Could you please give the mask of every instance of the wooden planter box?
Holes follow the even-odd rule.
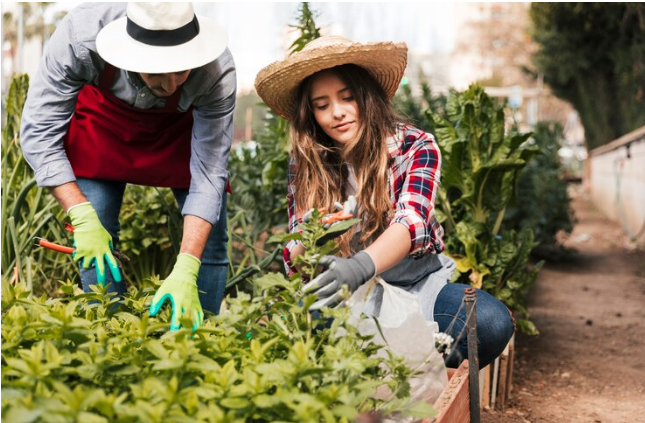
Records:
[[[435,417],[423,420],[423,423],[470,423],[470,412],[468,372],[468,361],[464,360],[458,369],[448,369],[448,373],[449,381],[442,393],[433,405],[439,414]]]

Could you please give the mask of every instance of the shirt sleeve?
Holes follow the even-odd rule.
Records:
[[[289,161],[288,172],[288,189],[287,195],[288,209],[288,223],[289,233],[300,231],[298,227],[298,220],[296,215],[295,198],[295,184],[294,184],[296,168],[295,160],[291,157]],[[295,240],[290,240],[286,245],[283,253],[283,257],[286,271],[288,276],[290,276],[297,272],[291,261],[291,252],[294,247],[300,243]]]
[[[191,182],[188,196],[182,210],[182,215],[195,215],[215,225],[219,218],[222,201],[229,175],[228,170],[228,158],[232,143],[233,118],[236,92],[236,72],[232,56],[227,49],[218,59],[207,66],[210,77],[207,91],[195,101],[193,111],[194,120],[191,144],[191,156],[190,160]]]
[[[81,46],[74,37],[75,31],[72,19],[64,18],[50,39],[36,74],[31,83],[22,116],[21,131],[21,145],[25,159],[34,171],[38,185],[48,187],[58,186],[76,179],[64,149],[64,138],[67,132],[69,122],[74,112],[78,94],[84,85],[98,74],[91,61],[89,50]]]
[[[409,230],[411,241],[410,256],[419,257],[427,253],[439,253],[445,248],[443,242],[443,229],[437,220],[435,214],[435,202],[440,179],[441,155],[437,144],[431,135],[419,131],[414,134],[418,137],[408,152],[408,167],[401,191],[395,207],[395,213],[389,225],[400,222]]]

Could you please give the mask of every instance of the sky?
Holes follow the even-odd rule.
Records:
[[[449,51],[453,48],[451,27],[452,15],[452,6],[448,3],[402,3],[388,2],[378,3],[328,2],[322,3],[312,2],[309,7],[317,12],[316,23],[326,33],[345,36],[357,42],[380,41],[406,42],[409,49],[430,53],[442,51]],[[195,4],[196,13],[213,18],[226,27],[229,32],[229,47],[236,62],[240,90],[245,91],[251,86],[259,70],[270,63],[285,57],[285,32],[288,25],[297,23],[299,3],[278,3],[274,2],[254,3],[199,3]]]
[[[317,25],[322,28],[324,34],[342,35],[358,42],[381,41],[406,42],[410,51],[427,53],[450,52],[453,47],[453,9],[451,3],[410,2],[311,2],[309,7],[317,13],[315,20]],[[297,23],[299,2],[194,2],[196,13],[215,19],[229,31],[229,47],[236,63],[239,92],[245,92],[251,89],[258,71],[271,62],[284,58],[288,25]],[[54,11],[75,7],[80,2],[58,2],[50,8],[49,14],[53,16]]]

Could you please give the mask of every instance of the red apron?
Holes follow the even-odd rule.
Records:
[[[64,144],[66,152],[76,177],[117,181],[158,187],[189,188],[191,176],[190,172],[191,136],[193,123],[192,108],[185,112],[178,111],[177,107],[181,93],[181,88],[168,98],[163,108],[151,109],[141,109],[130,106],[113,95],[110,91],[117,70],[107,62],[99,80],[99,86],[85,85],[79,94],[75,113],[72,117]]]

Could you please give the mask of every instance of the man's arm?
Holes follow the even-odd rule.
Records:
[[[50,188],[50,192],[55,198],[66,213],[72,206],[87,202],[88,200],[81,191],[76,182],[71,182]]]
[[[199,217],[191,215],[186,215],[184,218],[184,224],[182,240],[180,249],[180,253],[184,253],[189,254],[201,260],[212,226],[209,222]]]
[[[211,86],[205,85],[206,90],[198,99],[194,105],[193,115],[194,119],[191,146],[191,159],[190,163],[191,179],[190,189],[182,210],[184,218],[184,234],[182,240],[181,251],[199,258],[202,256],[210,231],[217,222],[224,203],[222,198],[226,195],[225,188],[228,178],[228,157],[232,142],[233,113],[235,104],[236,82],[235,67],[230,53],[227,49],[222,56],[213,63],[207,65],[206,70]],[[186,83],[189,85],[200,79]]]
[[[64,149],[63,142],[71,118],[74,112],[78,95],[83,86],[95,76],[97,71],[92,66],[87,66],[89,52],[75,41],[75,31],[71,17],[67,17],[60,24],[50,39],[36,74],[31,83],[22,116],[21,133],[21,145],[25,159],[34,171],[38,186],[56,187],[76,180]]]

